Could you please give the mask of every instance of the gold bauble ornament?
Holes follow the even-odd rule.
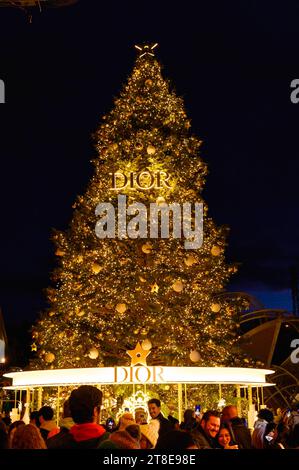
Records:
[[[94,360],[98,358],[99,354],[99,352],[97,348],[93,347],[89,350],[89,351],[88,355],[90,359],[93,359]]]
[[[80,317],[84,316],[85,315],[85,311],[83,310],[77,310],[76,313],[77,316]]]
[[[153,145],[149,145],[147,148],[147,154],[150,155],[154,155],[156,153],[156,149]]]
[[[142,341],[141,345],[144,350],[146,350],[146,351],[151,349],[152,348],[152,344],[150,340],[147,337],[146,339]]]
[[[45,358],[44,357],[45,362],[50,363],[52,363],[55,359],[55,355],[52,353],[46,353]]]
[[[211,254],[214,256],[218,256],[220,255],[222,250],[221,249],[218,245],[214,245],[211,250]]]
[[[143,335],[147,335],[148,331],[146,330],[148,329],[142,328],[140,332],[142,336]]]
[[[140,334],[139,333],[139,329],[136,329],[132,332],[136,335]]]
[[[221,309],[221,305],[218,303],[212,303],[211,308],[212,312],[214,313],[218,313]]]
[[[192,362],[199,362],[201,358],[201,357],[200,353],[196,350],[192,350],[190,353],[189,357]]]
[[[92,265],[92,269],[91,267],[93,273],[96,274],[98,274],[102,269],[102,267],[97,263],[93,263]]]
[[[195,257],[191,255],[187,256],[184,260],[184,264],[185,262],[186,266],[192,266],[192,265],[197,263],[197,261]]]
[[[142,245],[142,249],[143,253],[148,254],[150,254],[152,250],[152,245],[149,243],[145,243],[147,244]]]
[[[127,309],[127,305],[124,303],[118,303],[116,306],[116,308],[117,312],[121,314],[125,313],[125,312]]]
[[[182,292],[184,287],[182,282],[179,280],[178,280],[173,283],[172,288],[175,292],[179,293]]]
[[[145,85],[149,87],[152,86],[153,83],[151,79],[147,79],[145,82]]]
[[[51,311],[47,314],[51,317],[55,315],[55,312],[53,311]]]
[[[140,276],[139,277],[140,282],[145,283],[146,281],[146,279]]]

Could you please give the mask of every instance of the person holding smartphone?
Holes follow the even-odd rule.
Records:
[[[116,424],[113,418],[111,417],[109,417],[106,422],[106,423],[105,427],[108,432],[113,432],[116,428]]]
[[[263,439],[264,443],[263,448],[266,449],[284,449],[284,447],[282,443],[278,442],[278,434],[277,425],[273,422],[271,422],[266,425],[264,436]]]

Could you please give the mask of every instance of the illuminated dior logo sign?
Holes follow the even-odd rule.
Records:
[[[161,189],[165,187],[170,189],[172,187],[169,182],[170,175],[166,172],[162,171],[158,171],[152,172],[146,170],[137,173],[133,172],[126,174],[122,172],[117,172],[112,174],[112,190],[118,190],[126,188],[133,189]]]
[[[5,86],[4,81],[0,79],[0,104],[3,103],[1,104],[5,103]]]
[[[95,213],[100,219],[96,222],[95,231],[97,237],[101,239],[110,238],[115,238],[124,239],[128,238],[135,239],[140,238],[144,239],[151,238],[181,238],[185,238],[184,245],[185,249],[197,249],[201,247],[203,242],[203,203],[197,203],[192,204],[187,202],[182,204],[176,203],[166,204],[149,203],[149,208],[140,202],[135,202],[127,206],[127,199],[126,195],[119,194],[118,197],[117,213],[112,203],[99,203],[96,208]],[[172,233],[170,236],[170,225],[172,228]],[[170,213],[172,215],[170,224]]]
[[[159,383],[164,382],[163,373],[163,367],[159,366],[137,366],[133,367],[114,367],[114,383],[153,383],[157,382]]]

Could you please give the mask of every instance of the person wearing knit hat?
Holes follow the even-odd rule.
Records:
[[[140,444],[141,449],[149,449],[154,448],[158,439],[160,425],[159,420],[155,419],[153,419],[149,424],[141,425],[140,426],[141,435]]]

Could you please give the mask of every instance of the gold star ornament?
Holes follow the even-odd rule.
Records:
[[[139,342],[138,342],[134,350],[127,350],[126,352],[131,358],[131,366],[140,365],[147,366],[146,357],[150,354],[150,350],[144,350]]]
[[[153,57],[155,54],[153,53],[154,49],[158,46],[158,43],[156,43],[152,45],[147,44],[139,46],[140,45],[135,45],[135,47],[139,52],[139,58],[144,57],[142,56],[148,55]]]
[[[159,287],[157,283],[155,283],[149,287],[151,287],[151,293],[158,293],[159,289]]]

